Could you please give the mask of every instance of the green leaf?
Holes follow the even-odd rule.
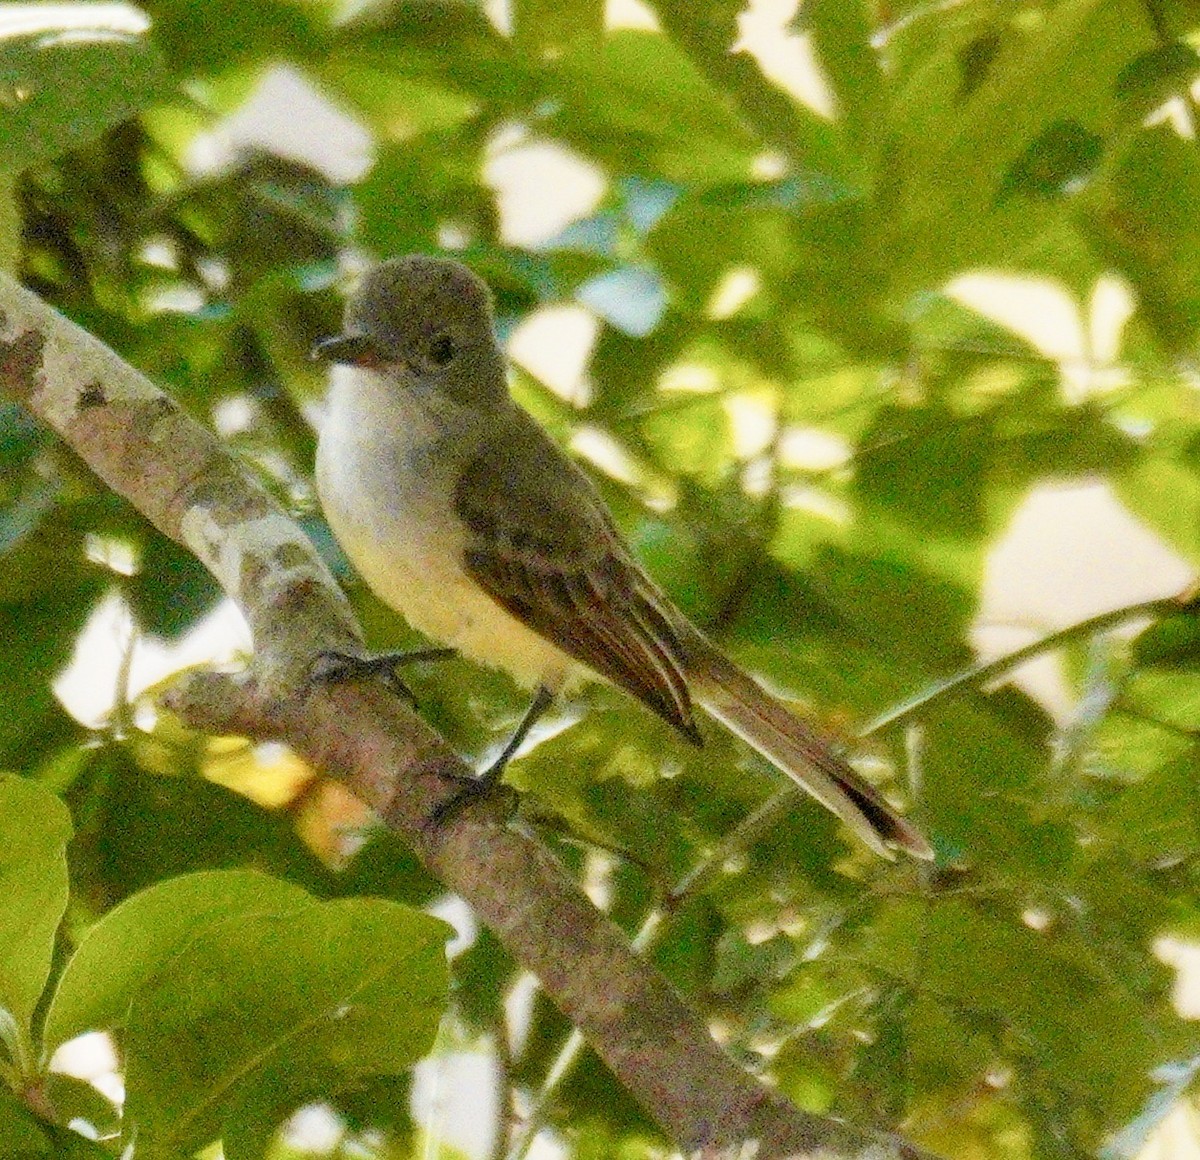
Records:
[[[221,591],[212,576],[194,556],[154,529],[147,529],[138,573],[125,584],[125,594],[134,612],[137,622],[146,632],[176,640],[196,624],[220,599]]]
[[[1013,165],[1001,186],[1002,197],[1014,193],[1032,197],[1063,197],[1092,176],[1100,162],[1104,146],[1103,139],[1073,120],[1063,120],[1054,123],[1035,139]]]
[[[21,224],[16,199],[16,192],[11,176],[0,176],[0,270],[12,273],[16,271],[19,253]]]
[[[487,102],[489,112],[498,114],[521,103],[528,73],[537,67],[513,52],[511,42],[496,30],[482,6],[470,0],[398,0],[382,8],[362,9],[360,17],[338,26],[332,55],[316,52],[313,67],[345,84],[345,91],[370,118],[380,139],[409,136],[415,124],[445,121],[442,92],[453,92]],[[424,88],[433,107],[420,107],[412,100]],[[386,92],[388,78],[399,82],[395,96]],[[453,164],[465,160],[462,151],[448,160]],[[176,0],[182,10],[191,10],[188,0]],[[247,8],[230,1],[230,6],[240,12]],[[327,61],[335,66],[330,74],[325,72]]]
[[[58,502],[61,485],[54,482],[47,489],[32,470],[19,476],[28,487],[0,520],[0,535],[8,535],[0,576],[0,621],[4,626],[4,646],[0,651],[0,700],[6,708],[0,716],[0,766],[25,768],[58,739],[77,730],[51,691],[51,680],[71,659],[75,639],[102,588],[99,570],[85,559],[80,525],[99,514],[90,504],[65,505]],[[39,437],[21,438],[22,423],[16,421],[0,434],[0,454],[9,452],[17,462],[36,456],[43,441]]]
[[[1153,528],[1174,550],[1190,561],[1200,561],[1200,476],[1189,466],[1167,456],[1153,456],[1144,454],[1117,475],[1114,481],[1117,496]],[[1200,308],[1200,295],[1195,304]],[[1200,311],[1195,318],[1200,323]]]
[[[164,776],[161,767],[154,771],[138,768],[136,749],[112,744],[94,752],[87,778],[98,788],[98,808],[86,838],[77,839],[79,871],[89,870],[109,896],[120,900],[163,879],[193,872],[228,868],[248,863],[320,894],[330,891],[333,877],[297,836],[295,825],[286,813],[267,809],[226,788],[204,779],[182,753],[169,771],[187,776]]]
[[[187,77],[206,74],[233,74],[233,87],[244,90],[259,69],[282,58],[304,59],[310,54],[319,60],[328,49],[321,4],[294,4],[283,0],[259,0],[251,5],[233,0],[207,0],[202,6],[187,0],[167,0],[154,4],[154,33],[176,72]]]
[[[958,50],[956,56],[961,75],[958,93],[961,99],[969,97],[986,78],[1000,48],[1000,37],[994,33],[986,33],[975,38]]]
[[[1118,77],[1116,90],[1119,97],[1130,102],[1135,114],[1144,116],[1168,98],[1187,89],[1200,70],[1200,55],[1189,45],[1177,41],[1158,46],[1138,56],[1122,69]]]
[[[1173,759],[1163,761],[1126,788],[1117,793],[1107,807],[1096,812],[1093,825],[1112,840],[1118,841],[1130,857],[1148,861],[1165,861],[1194,857],[1200,846],[1200,827],[1196,824],[1200,811],[1200,788],[1197,783],[1200,772],[1200,755],[1193,744]],[[1111,761],[1119,760],[1121,753],[1110,740],[1101,753]],[[1137,750],[1140,757],[1151,749],[1151,744],[1143,738]]]
[[[598,50],[577,45],[554,64],[553,80],[562,102],[561,110],[554,113],[548,125],[581,150],[630,174],[651,174],[671,180],[687,179],[703,186],[747,177],[755,141],[711,84],[670,40],[660,34],[624,29],[606,35]]]
[[[604,0],[514,0],[512,7],[513,35],[517,46],[534,59],[552,59],[568,47],[581,41],[593,46],[600,42],[604,32]]]
[[[860,468],[855,482],[863,500],[885,506],[892,513],[933,534],[973,538],[983,531],[986,471],[995,452],[995,437],[990,424],[978,418],[956,415],[942,405],[919,408],[880,408],[873,425],[861,435]]]
[[[150,976],[162,969],[186,941],[211,924],[235,915],[278,914],[313,904],[311,896],[299,887],[254,871],[210,871],[177,877],[138,893],[114,909],[89,929],[61,975],[45,1021],[44,1038],[48,1055],[62,1043],[89,1030],[112,1030],[124,1025],[132,999]]]
[[[866,4],[861,0],[807,0],[801,11],[802,18],[811,32],[813,46],[825,76],[835,95],[838,115],[849,137],[859,152],[868,172],[873,170],[878,143],[886,131],[887,103],[883,74],[871,43],[871,30],[867,22]]]
[[[1148,320],[1167,350],[1188,349],[1200,325],[1200,222],[1188,209],[1200,199],[1200,161],[1193,146],[1167,125],[1137,134],[1118,158],[1103,184],[1088,196],[1081,222],[1098,254],[1118,268],[1132,283]]]
[[[91,1084],[75,1077],[53,1072],[45,1076],[44,1083],[49,1103],[60,1124],[73,1124],[80,1121],[88,1125],[97,1139],[108,1139],[116,1136],[120,1128],[120,1113],[112,1101]]]
[[[1095,954],[1087,925],[1072,930],[1070,918],[1054,921],[1046,931],[1036,931],[1015,915],[984,904],[942,899],[929,905],[907,900],[889,905],[869,937],[867,960],[887,975],[902,974],[912,986],[946,1009],[960,1012],[962,1031],[987,1031],[994,1039],[998,1056],[1024,1072],[1032,1066],[1049,1068],[1051,1089],[1075,1103],[1081,1114],[1095,1114],[1115,1100],[1127,1109],[1136,1106],[1137,1094],[1127,1081],[1134,1060],[1141,1076],[1159,1060],[1161,1049],[1144,1020],[1135,1013],[1135,995],[1122,978]]]
[[[983,76],[964,99],[954,58],[971,38],[961,39],[964,21],[911,72],[892,119],[900,139],[896,154],[909,176],[900,179],[895,217],[887,223],[889,256],[907,291],[939,283],[952,271],[1002,260],[1026,265],[1031,248],[1044,243],[1055,220],[1023,199],[1013,203],[1000,198],[1012,166],[1056,123],[1077,123],[1085,133],[1103,136],[1114,129],[1118,113],[1117,78],[1123,68],[1152,45],[1153,37],[1140,6],[1132,0],[1066,0],[1029,18],[1003,21],[1000,43]]]
[[[1193,613],[1181,614],[1161,620],[1150,626],[1137,637],[1132,646],[1131,658],[1137,666],[1176,669],[1193,672],[1200,670],[1200,617]]]
[[[68,899],[66,848],[72,834],[70,815],[61,801],[38,783],[10,775],[0,776],[0,896],[5,900],[0,910],[0,1004],[15,1020],[27,1048],[32,1015],[48,979],[56,934]]]
[[[127,1121],[148,1154],[190,1152],[222,1136],[230,1160],[258,1156],[271,1130],[309,1094],[343,1087],[362,1076],[401,1073],[430,1048],[446,1003],[448,981],[444,944],[451,928],[441,921],[388,900],[350,899],[301,907],[288,913],[240,915],[205,926],[133,999],[125,1041],[127,1065]]]
[[[9,1089],[0,1085],[0,1139],[3,1143],[2,1160],[24,1160],[30,1158],[51,1155],[51,1141],[47,1131]]]
[[[69,731],[71,723],[50,689],[50,681],[70,658],[71,633],[81,628],[88,611],[85,593],[68,591],[26,605],[16,606],[0,604],[0,614],[5,626],[4,648],[0,652],[0,690],[6,710],[0,717],[0,761],[9,766],[18,766],[40,751],[43,743]]]
[[[141,11],[127,4],[9,4],[0,9],[0,139],[5,143],[0,158],[0,173],[15,174],[44,159],[57,156],[100,135],[106,129],[134,115],[159,93],[167,80],[158,54],[146,34],[150,22]]]

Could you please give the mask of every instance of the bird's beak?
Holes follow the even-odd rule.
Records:
[[[363,367],[380,367],[384,361],[374,348],[369,338],[362,335],[339,335],[320,340],[312,347],[311,359]]]

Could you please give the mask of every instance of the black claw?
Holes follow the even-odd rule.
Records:
[[[317,655],[309,674],[310,682],[330,684],[367,678],[378,679],[392,693],[406,700],[416,709],[417,701],[411,689],[399,676],[396,670],[399,666],[429,660],[442,659],[454,655],[454,650],[447,648],[430,648],[405,652],[395,652],[366,656],[327,650]]]
[[[530,705],[500,754],[490,766],[476,777],[468,779],[447,775],[459,783],[459,789],[450,795],[434,809],[425,823],[427,829],[437,829],[467,805],[494,793],[505,793],[511,796],[508,817],[516,810],[517,795],[514,790],[501,784],[504,771],[508,763],[516,753],[532,728],[548,708],[553,696],[547,688],[540,686]]]
[[[503,767],[492,766],[478,776],[469,778],[448,774],[443,775],[455,782],[458,788],[435,807],[423,824],[424,830],[435,831],[444,826],[461,811],[487,799],[507,799],[505,810],[506,819],[516,811],[518,796],[515,790],[501,782]]]

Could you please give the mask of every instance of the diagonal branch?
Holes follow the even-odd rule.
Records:
[[[932,683],[918,693],[874,718],[860,732],[860,736],[867,736],[910,719],[930,704],[954,693],[982,687],[1028,660],[1068,644],[1143,618],[1165,617],[1184,611],[1195,604],[1195,594],[1189,591],[1180,595],[1149,600],[1102,613],[1049,634],[998,658],[966,667],[948,677]]]
[[[486,806],[464,811],[435,831],[423,823],[453,787],[445,776],[471,773],[445,742],[396,698],[377,685],[307,688],[303,678],[320,649],[355,647],[359,637],[347,604],[304,535],[199,424],[96,339],[64,319],[6,275],[0,274],[0,385],[52,426],[100,476],[171,537],[193,550],[247,615],[256,643],[254,675],[238,680],[216,674],[195,674],[174,690],[170,705],[200,728],[282,740],[345,783],[407,841],[436,876],[465,899],[587,1038],[618,1078],[675,1142],[709,1156],[810,1157],[825,1160],[930,1160],[926,1154],[898,1139],[803,1113],[737,1066],[711,1038],[705,1025],[545,851]]]
[[[165,535],[194,553],[246,615],[255,640],[257,672],[276,693],[295,686],[312,661],[314,640],[327,647],[353,649],[361,639],[351,608],[305,534],[260,486],[250,480],[217,440],[161,390],[94,337],[55,311],[7,274],[0,271],[0,387],[53,428],[113,490],[123,495]]]

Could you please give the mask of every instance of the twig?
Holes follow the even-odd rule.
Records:
[[[511,1131],[513,1107],[512,1057],[509,1045],[508,1029],[504,1016],[503,1007],[494,1012],[490,1022],[490,1033],[493,1043],[493,1054],[497,1071],[496,1086],[498,1092],[497,1107],[492,1144],[489,1160],[504,1160]]]
[[[669,911],[677,911],[688,901],[704,890],[730,860],[746,850],[764,833],[770,829],[794,808],[801,791],[793,786],[789,786],[775,793],[760,805],[721,840],[709,855],[684,874],[666,896],[664,904]]]
[[[547,1122],[553,1106],[553,1099],[562,1083],[580,1057],[587,1043],[577,1028],[573,1028],[552,1063],[516,1138],[507,1155],[507,1160],[524,1160],[542,1128]]]
[[[1055,632],[995,660],[970,666],[949,677],[934,683],[911,698],[877,716],[861,730],[860,735],[865,737],[909,719],[932,703],[954,693],[984,685],[1028,660],[1072,642],[1143,617],[1164,617],[1187,610],[1192,596],[1190,592],[1183,596],[1162,598],[1141,602],[1095,616]]]

